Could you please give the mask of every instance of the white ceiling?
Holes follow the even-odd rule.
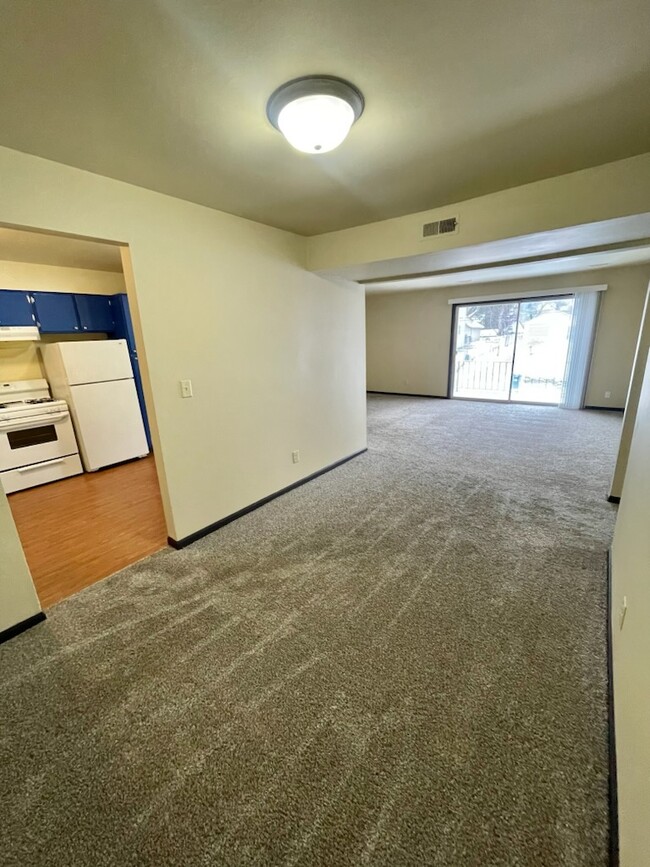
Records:
[[[644,245],[639,247],[619,250],[610,250],[525,262],[520,262],[488,267],[463,270],[452,273],[379,281],[374,282],[366,285],[366,292],[370,293],[420,290],[471,284],[478,284],[581,272],[588,270],[609,268],[643,264],[650,264],[650,245]]]
[[[51,234],[0,227],[0,261],[10,261],[117,272],[122,272],[120,248],[116,245]]]
[[[103,0],[102,4],[81,0],[3,0],[0,39],[0,144],[80,167],[305,234],[313,234],[414,212],[650,150],[650,51],[650,4],[645,0],[489,0],[410,0],[404,4],[387,0]],[[265,118],[266,98],[283,81],[309,73],[328,73],[351,79],[366,95],[366,111],[341,148],[329,154],[309,156],[294,152]]]

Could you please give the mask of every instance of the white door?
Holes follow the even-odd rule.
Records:
[[[148,448],[139,404],[133,378],[114,381],[73,386],[70,390],[71,401],[70,405],[85,470],[90,471],[148,454]]]
[[[66,371],[68,385],[73,385],[124,379],[132,377],[133,373],[126,342],[125,340],[100,340],[59,343],[61,358]]]

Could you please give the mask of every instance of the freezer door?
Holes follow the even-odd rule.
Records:
[[[148,454],[148,448],[139,404],[133,379],[123,379],[107,382],[72,386],[70,390],[71,401],[70,406],[85,469],[90,471]]]
[[[68,384],[73,385],[107,381],[131,378],[133,374],[127,345],[125,340],[91,340],[85,341],[59,343],[58,345]]]

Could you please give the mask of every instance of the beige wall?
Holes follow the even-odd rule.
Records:
[[[390,270],[376,269],[374,276],[428,271],[427,267],[417,267],[417,257],[429,253],[553,230],[650,211],[650,152],[636,157],[521,186],[436,209],[313,237],[308,241],[309,267],[315,271],[338,271],[356,280],[363,270],[364,276],[371,276],[361,264],[402,260],[400,268],[393,266]],[[423,223],[451,215],[459,216],[460,230],[457,234],[423,240],[421,234]]]
[[[650,863],[650,826],[648,822],[648,805],[650,797],[650,628],[650,536],[649,527],[650,505],[650,359],[646,365],[626,475],[612,549],[612,642],[614,673],[615,714],[621,867],[639,867]],[[628,605],[622,629],[621,617],[624,600]]]
[[[123,274],[115,272],[27,263],[0,260],[0,289],[24,289],[33,291],[71,292],[83,294],[111,295],[126,291]]]
[[[447,394],[452,311],[449,299],[510,293],[520,297],[530,292],[600,284],[609,285],[602,300],[587,393],[587,405],[624,407],[646,289],[650,277],[650,265],[550,277],[407,292],[368,294],[366,299],[367,321],[367,386],[369,390],[401,392],[442,396]],[[606,391],[612,392],[610,399],[603,396]]]
[[[357,285],[327,282],[305,270],[305,238],[170,197],[0,147],[0,222],[129,243],[138,297],[129,298],[142,335],[141,356],[148,366],[154,443],[163,472],[161,485],[170,535],[179,539],[365,446],[364,351],[364,291]],[[193,380],[194,399],[181,399],[179,379]],[[302,461],[293,465],[290,452],[299,448]]]
[[[41,609],[39,604],[8,503],[0,484],[0,632],[36,614]]]
[[[126,291],[123,275],[120,273],[18,262],[0,261],[0,289],[20,289],[32,291],[72,292],[82,294],[102,294],[111,295]],[[44,373],[37,344],[33,342],[0,342],[0,381],[5,381],[39,378],[43,377]],[[74,338],[74,335],[59,336],[50,335],[43,338],[43,342],[49,342],[53,340]],[[88,340],[88,335],[82,336]]]
[[[636,268],[612,269],[608,271],[596,272],[599,282],[607,282],[609,287],[602,299],[589,378],[586,401],[588,405],[625,407],[648,284],[650,280],[650,266],[641,266]],[[604,392],[611,389],[612,393],[611,402],[604,397]]]
[[[40,360],[39,352],[36,343],[24,341],[0,342],[0,382],[43,378],[43,370]]]

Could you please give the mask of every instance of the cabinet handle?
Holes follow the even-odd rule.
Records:
[[[78,326],[74,326],[74,330],[79,330],[79,327]]]
[[[83,330],[87,330],[88,327],[87,326],[83,326]]]

